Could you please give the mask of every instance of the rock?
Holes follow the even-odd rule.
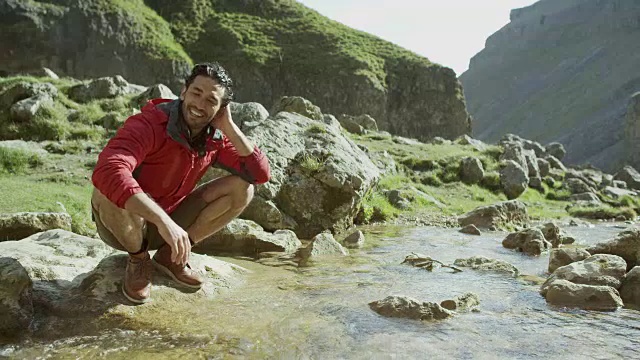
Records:
[[[468,184],[477,184],[483,179],[484,175],[484,170],[481,162],[478,158],[474,157],[466,157],[462,159],[460,169],[460,177],[462,181]]]
[[[359,124],[358,124],[349,117],[340,117],[339,121],[342,127],[350,133],[355,134],[361,135],[365,133],[365,129]]]
[[[639,265],[640,257],[640,229],[636,229],[626,230],[619,233],[614,239],[599,243],[586,249],[591,255],[600,254],[610,254],[622,257],[626,262],[629,270],[634,266]]]
[[[534,141],[528,140],[524,140],[523,145],[524,149],[533,151],[535,155],[535,157],[541,157],[546,155],[546,149],[539,143]]]
[[[261,197],[255,197],[250,206],[246,208],[240,216],[242,218],[251,220],[261,225],[266,231],[274,231],[280,229],[294,229],[297,227],[297,223],[289,216],[281,212],[273,202],[274,201],[266,200]]]
[[[397,165],[393,157],[386,150],[379,152],[370,152],[369,156],[371,160],[378,168],[382,174],[388,174],[393,175],[398,173]]]
[[[612,187],[613,185],[613,175],[607,174],[603,174],[602,177],[600,184],[598,186],[599,189],[604,189],[608,187]]]
[[[452,141],[441,137],[435,136],[431,141],[432,144],[441,145],[448,145],[452,144]]]
[[[335,129],[340,130],[340,123],[334,115],[328,114],[323,114],[323,122],[327,125],[334,128]]]
[[[65,213],[41,212],[20,212],[22,213],[0,214],[0,241],[9,240],[19,240],[43,231],[55,229],[71,230],[71,217]]]
[[[585,193],[580,193],[574,194],[570,196],[570,201],[575,202],[586,202],[590,204],[598,205],[601,204],[601,201],[597,195],[593,193],[589,192],[583,192]]]
[[[554,156],[549,155],[545,157],[545,161],[546,159],[548,163],[549,161],[550,168],[559,170],[564,171],[566,171],[566,168],[562,162]]]
[[[32,281],[24,267],[15,259],[8,257],[0,257],[0,337],[7,338],[16,336],[20,334],[24,334],[29,327],[33,318],[32,287]]]
[[[378,131],[377,121],[369,115],[365,114],[357,116],[352,116],[344,114],[340,114],[337,119],[340,123],[346,129],[351,132],[350,128],[354,129],[358,127],[362,129],[360,133],[364,130],[371,131]]]
[[[475,270],[484,271],[489,271],[494,272],[505,273],[511,276],[516,277],[518,276],[519,272],[517,268],[511,264],[502,260],[490,259],[483,256],[475,256],[468,258],[462,258],[454,260],[454,265],[462,267],[469,267]]]
[[[546,177],[549,173],[550,169],[550,165],[548,161],[542,158],[537,158],[536,160],[537,162],[541,177]]]
[[[459,232],[467,234],[476,235],[481,235],[481,233],[479,229],[474,225],[473,224],[469,224],[460,229]]]
[[[637,193],[633,191],[627,190],[623,188],[622,188],[607,186],[602,190],[603,194],[613,198],[617,199],[624,196],[637,196]]]
[[[627,264],[621,257],[615,255],[603,254],[597,254],[580,261],[574,262],[564,266],[557,268],[542,286],[540,291],[544,294],[548,286],[557,280],[566,280],[576,284],[609,286],[617,290],[621,285],[621,279],[625,276]]]
[[[126,121],[126,117],[122,116],[119,112],[109,112],[97,121],[106,129],[111,130],[116,130],[120,128],[124,123]]]
[[[512,160],[507,160],[500,169],[500,179],[503,190],[508,199],[514,199],[520,196],[527,188],[529,181],[527,173],[519,164]]]
[[[33,283],[33,305],[41,315],[67,317],[71,315],[88,314],[95,316],[102,316],[107,308],[110,314],[120,314],[126,317],[136,316],[127,304],[121,293],[121,286],[127,259],[127,254],[112,255],[115,251],[99,240],[78,235],[62,230],[49,230],[19,241],[0,242],[0,252],[4,256],[14,258],[24,267]],[[185,294],[176,288],[173,281],[166,277],[158,275],[154,276],[152,291],[153,297],[153,306],[170,307],[177,302],[192,300],[194,296],[213,297],[223,289],[239,283],[238,276],[246,271],[242,268],[210,257],[192,253],[190,257],[190,265],[193,270],[201,274],[205,280],[203,288],[196,293]],[[5,288],[3,283],[0,288]]]
[[[582,180],[577,178],[569,178],[564,180],[563,186],[573,194],[577,194],[593,192],[596,191],[588,185]]]
[[[194,251],[198,253],[211,255],[220,253],[253,256],[262,252],[281,252],[292,253],[296,251],[302,244],[293,231],[289,230],[279,230],[273,233],[265,232],[262,227],[252,221],[239,219],[234,219],[222,229],[194,247]]]
[[[629,189],[640,190],[640,174],[637,170],[630,166],[626,166],[614,175],[614,180],[624,181]]]
[[[441,307],[451,311],[461,312],[468,311],[476,307],[481,303],[477,295],[473,293],[467,293],[461,296],[457,296],[451,300],[445,300],[440,303]]]
[[[525,158],[527,167],[525,168],[528,172],[528,176],[531,178],[532,177],[541,177],[540,172],[537,161],[536,155],[533,150],[525,150],[524,149],[523,154]]]
[[[499,158],[499,162],[513,161],[520,167],[528,174],[528,164],[525,155],[526,150],[522,147],[522,143],[518,142],[512,142],[508,141],[506,142],[500,142],[503,144],[504,150],[502,154]]]
[[[129,92],[129,84],[120,74],[113,77],[104,77],[89,81],[89,82],[71,87],[68,92],[69,98],[77,102],[84,103],[94,100],[100,99],[111,98],[128,94]]]
[[[575,307],[588,310],[613,311],[624,305],[617,290],[608,286],[600,286],[577,284],[564,280],[557,280],[548,285],[545,295],[546,302],[552,305],[566,307]]]
[[[474,139],[470,137],[470,136],[465,134],[461,136],[455,141],[459,144],[464,145],[470,145],[476,150],[480,152],[483,152],[488,149],[488,145],[480,140]],[[440,139],[444,140],[445,139],[439,138]]]
[[[550,177],[556,181],[563,181],[564,179],[564,171],[555,168],[551,168],[549,172],[549,177]]]
[[[53,106],[53,100],[50,96],[41,94],[17,102],[11,106],[10,111],[11,119],[17,122],[26,123],[34,121],[36,114],[42,109],[48,107]]]
[[[39,75],[51,78],[51,79],[58,80],[59,78],[59,77],[55,72],[50,69],[46,67],[43,67],[40,72],[41,73],[35,75]]]
[[[542,179],[539,177],[530,177],[529,180],[529,187],[540,191],[542,192],[544,191],[544,187],[542,185]]]
[[[613,186],[616,188],[623,189],[627,189],[627,183],[625,181],[619,180],[613,180]]]
[[[34,97],[38,98],[39,97],[54,99],[58,96],[58,89],[53,85],[49,83],[39,83],[19,82],[2,92],[0,92],[0,109],[5,109],[9,108],[14,104],[22,100]]]
[[[136,109],[140,109],[147,104],[148,101],[154,99],[169,99],[173,100],[178,98],[168,87],[163,84],[157,84],[147,88],[141,93],[135,97],[131,101],[131,106]],[[234,121],[236,120],[234,114],[232,114]]]
[[[546,153],[552,156],[561,161],[564,157],[566,155],[566,151],[564,147],[561,143],[555,142],[553,142],[548,144],[545,148]]]
[[[331,233],[327,232],[324,232],[317,235],[313,238],[311,243],[305,248],[301,249],[301,254],[303,258],[314,258],[322,256],[327,256],[338,255],[345,256],[349,254],[348,250],[346,249],[335,240]]]
[[[568,265],[575,262],[581,261],[591,256],[586,250],[577,248],[561,248],[557,249],[552,249],[550,255],[548,269],[548,273],[553,273],[557,269],[563,266]]]
[[[640,308],[640,266],[634,266],[626,275],[622,282],[620,289],[620,295],[626,306],[636,308]]]
[[[501,228],[507,225],[523,225],[528,224],[529,219],[525,205],[521,201],[515,200],[511,200],[491,205],[479,207],[465,214],[458,218],[459,225],[463,227],[467,225],[472,224],[479,228],[483,228],[487,229],[492,227]]]
[[[414,320],[440,320],[448,318],[453,315],[450,311],[435,303],[425,302],[421,303],[414,299],[404,296],[388,296],[385,299],[369,303],[370,308],[377,313],[385,317],[406,318]]]
[[[517,232],[509,234],[502,242],[502,244],[505,248],[512,249],[523,252],[528,255],[538,256],[544,251],[550,248],[551,244],[547,241],[542,233],[539,229],[531,228],[532,229],[527,229]]]
[[[380,172],[367,155],[350,139],[339,130],[302,116],[286,112],[281,112],[263,121],[259,126],[250,128],[245,134],[268,156],[271,167],[271,180],[266,184],[257,187],[254,199],[243,216],[250,212],[250,208],[259,201],[271,201],[284,214],[295,221],[294,230],[298,237],[308,239],[329,228],[337,233],[343,231],[352,225],[363,198],[378,180]],[[325,125],[325,132],[311,132],[307,129]],[[264,226],[258,219],[249,218]]]
[[[385,194],[390,204],[397,208],[403,210],[407,210],[405,209],[409,208],[410,204],[409,200],[403,197],[403,192],[397,189],[396,189],[394,190],[390,190],[385,192]]]
[[[365,239],[363,232],[359,230],[355,232],[354,232],[348,236],[343,240],[343,243],[346,248],[360,248],[364,245]]]
[[[296,113],[313,120],[323,120],[323,116],[321,111],[319,107],[315,105],[308,100],[298,96],[283,96],[274,106],[271,112],[273,114],[277,114],[282,111],[292,113]]]
[[[249,126],[256,126],[265,120],[269,117],[269,113],[264,106],[256,102],[240,103],[232,102],[230,105],[231,114],[234,121],[240,128],[244,130]]]
[[[542,233],[545,239],[551,243],[553,248],[557,248],[560,244],[560,238],[561,230],[554,222],[549,222],[537,227]]]

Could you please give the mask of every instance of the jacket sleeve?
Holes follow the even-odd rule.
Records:
[[[252,184],[262,184],[268,182],[270,178],[270,166],[267,157],[258,147],[254,145],[254,151],[247,156],[240,156],[231,142],[225,136],[224,141],[224,145],[219,151],[216,161],[213,166],[221,168],[241,177],[246,181]]]
[[[131,174],[141,163],[154,146],[154,136],[152,127],[141,113],[129,118],[117,133],[107,144],[100,154],[92,176],[92,181],[95,187],[113,203],[122,209],[128,199],[133,195],[143,191],[138,183]]]

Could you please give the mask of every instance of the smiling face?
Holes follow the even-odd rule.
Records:
[[[220,108],[224,96],[225,88],[217,83],[218,82],[210,77],[198,75],[193,81],[188,88],[183,88],[180,95],[182,102],[182,109],[183,117],[191,132],[192,136],[199,134],[212,120]]]

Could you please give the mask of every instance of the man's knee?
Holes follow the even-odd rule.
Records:
[[[236,184],[232,193],[233,206],[234,210],[240,211],[247,207],[253,198],[255,189],[255,186],[237,176],[234,176]]]

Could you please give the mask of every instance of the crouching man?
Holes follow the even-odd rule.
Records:
[[[233,121],[228,105],[233,97],[232,82],[225,70],[216,63],[197,64],[187,79],[178,100],[152,99],[140,113],[129,117],[123,126],[101,152],[92,177],[94,188],[91,200],[93,216],[101,239],[112,247],[129,253],[122,290],[127,299],[135,303],[145,303],[150,297],[152,265],[186,287],[199,288],[204,280],[188,266],[191,247],[222,228],[241,213],[253,197],[253,185],[268,182],[271,168],[265,155],[249,141]],[[233,174],[196,186],[211,164],[228,170]],[[151,260],[148,250],[158,250]]]

